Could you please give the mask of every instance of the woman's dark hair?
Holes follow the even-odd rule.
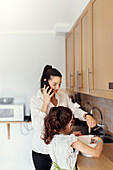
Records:
[[[44,68],[40,82],[40,88],[43,88],[44,87],[43,83],[45,78],[47,81],[51,79],[51,76],[55,76],[62,77],[62,74],[56,69],[51,67],[53,66],[50,65],[46,65]]]
[[[62,129],[64,130],[66,126],[70,121],[72,118],[72,112],[69,108],[61,106],[57,107],[52,107],[49,112],[49,113],[44,119],[44,137],[42,138],[46,144],[49,144],[53,138],[55,134],[59,134],[60,130]]]

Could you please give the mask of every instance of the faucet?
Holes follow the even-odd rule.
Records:
[[[94,109],[95,111],[95,109],[100,113],[101,119],[101,124],[97,124],[98,127],[96,127],[95,126],[94,131],[99,130],[100,130],[100,133],[101,131],[104,136],[105,134],[105,132],[106,126],[103,120],[103,116],[101,110],[99,108],[95,107],[93,107],[90,112],[92,115]]]
[[[94,109],[98,110],[100,114],[101,118],[101,126],[103,123],[103,117],[102,113],[100,109],[96,107],[93,107],[90,112],[92,114]]]

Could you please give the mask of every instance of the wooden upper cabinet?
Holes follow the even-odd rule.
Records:
[[[74,42],[74,76],[75,80],[74,89],[78,91],[89,93],[89,89],[93,88],[92,87],[92,11],[91,4],[90,2],[83,12],[78,20],[75,24],[73,28]]]
[[[92,88],[92,7],[90,2],[83,12],[80,18],[81,22],[81,79],[82,77],[81,84],[81,91],[89,93]]]
[[[97,91],[101,91],[98,93],[102,93],[101,90],[104,91],[104,90],[108,92],[109,86],[109,82],[113,82],[113,40],[113,0],[92,0],[92,23],[93,47],[93,74],[94,72],[93,78],[94,82],[93,83],[93,89]]]
[[[66,38],[66,85],[67,89],[69,89],[98,96],[113,99],[113,90],[109,90],[109,83],[113,82],[113,74],[112,76],[113,70],[113,26],[113,0],[91,0],[79,18]]]
[[[71,90],[73,90],[73,86],[74,82],[73,75],[74,71],[73,68],[74,70],[73,61],[73,32],[71,32],[67,35],[66,40],[66,89]]]
[[[74,81],[75,79],[74,83],[75,81],[74,86],[74,90],[79,91],[81,87],[81,22],[79,19],[74,26],[73,29],[74,48]]]

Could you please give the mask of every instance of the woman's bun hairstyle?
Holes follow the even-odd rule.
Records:
[[[58,70],[54,68],[50,65],[46,65],[44,68],[40,82],[40,88],[43,88],[44,87],[43,83],[45,78],[47,81],[51,79],[51,76],[55,76],[62,77],[62,75]]]
[[[52,66],[50,65],[46,65],[44,68],[42,76],[43,75],[44,75],[47,70],[52,69]]]

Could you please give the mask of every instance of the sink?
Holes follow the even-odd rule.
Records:
[[[88,133],[88,127],[86,121],[81,121],[77,118],[74,118],[73,127],[72,132],[75,131],[82,131],[80,132],[84,135],[87,135]]]
[[[74,131],[81,131],[83,135],[88,135],[88,127],[85,121],[80,121],[79,119],[75,118],[74,119],[74,125],[72,130],[71,133]],[[101,134],[99,130],[95,131],[93,131],[93,127],[91,133],[91,134],[95,136],[98,136],[102,138],[104,143],[113,143],[113,136],[107,133],[106,132],[104,136],[102,133]]]
[[[113,143],[113,136],[111,136],[111,135],[106,133],[105,135],[99,135],[103,140],[104,143]]]
[[[104,136],[105,137],[102,137],[104,143],[113,143],[113,138]]]

